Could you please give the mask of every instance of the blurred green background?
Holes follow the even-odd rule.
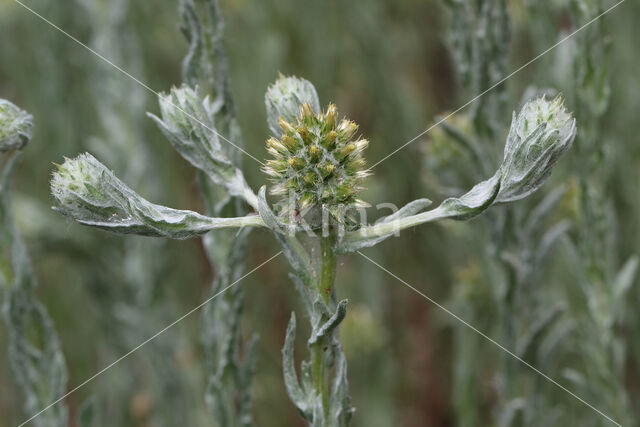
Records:
[[[39,278],[38,294],[55,322],[69,369],[70,389],[205,299],[214,271],[210,271],[200,240],[167,241],[111,235],[74,224],[52,211],[48,180],[55,163],[85,151],[92,152],[134,189],[154,202],[178,208],[203,210],[193,169],[173,150],[144,113],[158,111],[156,97],[13,1],[0,0],[0,95],[34,114],[35,132],[16,177],[16,215]],[[230,77],[247,151],[260,159],[265,158],[264,141],[268,136],[263,93],[279,72],[313,81],[323,103],[335,102],[340,112],[357,122],[370,143],[366,155],[371,165],[433,124],[438,115],[454,110],[475,95],[464,90],[451,53],[451,13],[442,0],[277,0],[271,1],[219,0],[225,21],[225,45],[230,64]],[[348,360],[356,426],[415,426],[504,425],[504,408],[517,397],[525,400],[532,410],[553,413],[550,425],[608,425],[606,420],[520,363],[512,364],[509,375],[519,380],[509,392],[502,390],[500,375],[503,352],[359,256],[341,259],[337,292],[350,300],[350,314],[340,332]],[[202,352],[199,346],[200,316],[195,314],[66,399],[72,415],[89,396],[99,400],[104,426],[216,425],[205,409]],[[599,120],[593,169],[600,172],[598,195],[608,225],[600,241],[615,273],[630,256],[638,252],[640,161],[637,117],[640,110],[636,20],[640,18],[640,4],[628,0],[604,19],[611,94],[608,108]],[[178,1],[29,0],[25,3],[159,92],[180,84],[186,45],[179,31]],[[486,265],[487,221],[425,225],[366,252],[369,256],[500,342],[500,300],[482,271]],[[531,301],[570,307],[555,322],[571,326],[543,371],[606,413],[614,411],[610,390],[586,376],[590,363],[611,364],[611,380],[623,390],[628,420],[640,420],[640,318],[637,314],[640,290],[633,285],[614,314],[620,317],[608,331],[616,340],[600,347],[614,356],[584,353],[580,346],[589,338],[580,332],[581,318],[575,283],[580,282],[569,242],[561,243],[533,285]],[[299,299],[288,278],[285,260],[279,258],[242,281],[246,294],[244,329],[261,334],[258,370],[252,393],[256,425],[273,426],[304,425],[287,397],[281,376],[280,350],[290,312],[299,307]],[[433,149],[437,133],[428,133],[374,169],[363,198],[373,204],[391,202],[399,206],[421,196],[439,201],[446,197],[447,174],[431,167],[440,160]],[[507,1],[512,38],[507,71],[515,70],[571,31],[570,1]],[[567,95],[567,107],[579,115],[569,57],[590,34],[585,30],[508,80],[505,123],[528,87],[553,88]],[[548,186],[569,185],[556,214],[574,224],[566,240],[579,242],[592,225],[581,216],[579,174],[585,158],[577,148],[563,160]],[[13,426],[23,421],[22,399],[2,350],[0,354],[0,425]],[[277,247],[265,231],[252,232],[247,270],[278,252]],[[254,161],[244,157],[247,181],[256,189],[266,180]],[[477,378],[475,385],[455,385],[463,366]],[[0,327],[0,348],[5,348],[6,330]],[[522,419],[511,425],[536,425],[537,421]],[[473,387],[473,396],[460,397],[464,388]],[[478,414],[465,424],[465,410]]]

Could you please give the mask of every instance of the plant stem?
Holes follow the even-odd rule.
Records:
[[[504,335],[503,340],[507,348],[515,348],[515,301],[518,283],[516,273],[513,268],[505,263],[502,264],[507,273],[507,288],[503,303],[503,324],[502,326]],[[511,356],[503,358],[505,367],[504,371],[505,387],[507,396],[510,396],[514,393],[513,386],[515,374],[514,360]]]
[[[334,285],[336,270],[336,257],[334,251],[335,235],[331,234],[326,237],[321,237],[321,272],[318,292],[322,295],[325,304],[329,305],[330,300]]]
[[[324,351],[326,347],[325,343],[321,342],[317,342],[311,347],[312,357],[312,377],[316,393],[321,397],[325,421],[328,415],[329,403],[329,397],[326,385],[326,375]]]
[[[334,285],[336,270],[336,257],[334,252],[335,236],[331,233],[329,236],[321,237],[320,244],[320,265],[321,269],[317,289],[326,305],[329,306]],[[328,420],[329,412],[329,392],[326,383],[326,361],[325,354],[328,347],[328,342],[324,339],[311,346],[312,360],[312,377],[316,393],[321,396],[325,422]]]

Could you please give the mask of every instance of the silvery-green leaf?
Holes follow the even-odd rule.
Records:
[[[310,361],[302,361],[300,367],[301,367],[300,372],[301,382],[302,388],[306,396],[311,396],[315,393],[313,384],[312,373],[312,366]]]
[[[183,61],[183,81],[199,93],[206,93],[212,102],[203,102],[209,121],[199,120],[218,133],[219,148],[227,160],[240,170],[242,141],[236,119],[234,105],[228,83],[228,66],[223,44],[223,23],[217,0],[180,0],[181,29],[189,44],[189,50]],[[257,361],[257,335],[253,335],[244,343],[241,322],[243,312],[244,290],[240,287],[233,287],[207,305],[203,313],[202,339],[207,372],[212,373],[212,379],[223,385],[217,394],[218,406],[226,406],[228,419],[222,422],[214,415],[214,425],[246,427],[254,425],[251,412],[251,387]],[[241,277],[246,256],[246,245],[249,228],[206,234],[202,240],[216,276],[211,291],[212,295],[219,292]],[[208,215],[218,217],[231,217],[244,215],[246,208],[239,199],[229,194],[231,189],[244,186],[243,179],[217,186],[217,176],[203,170],[207,166],[199,163],[198,179]],[[255,196],[244,187],[245,194],[239,196],[255,201]],[[228,166],[222,165],[221,170]]]
[[[380,232],[372,229],[367,229],[366,231],[371,233],[371,235],[365,235],[361,232],[357,232],[347,233],[344,239],[338,242],[336,249],[336,253],[341,255],[350,253],[368,247],[372,247],[394,235],[396,233],[395,229],[391,229]],[[380,233],[378,234],[372,234],[374,233]]]
[[[307,80],[295,77],[286,77],[281,75],[268,89],[265,95],[265,102],[267,114],[267,120],[271,133],[277,137],[282,137],[282,131],[279,125],[280,117],[289,122],[294,122],[299,113],[301,105],[305,103],[309,105],[316,114],[320,113],[320,104],[318,96],[314,86]]]
[[[30,271],[30,267],[24,245],[16,227],[13,214],[12,197],[12,178],[14,169],[20,156],[17,154],[8,159],[0,171],[0,289],[9,289],[24,280],[28,280],[24,273]]]
[[[347,300],[343,300],[338,303],[335,313],[323,324],[313,330],[311,336],[308,341],[308,345],[312,345],[331,336],[333,332],[344,319],[346,315],[346,307],[348,302]]]
[[[312,416],[311,410],[307,396],[300,386],[295,368],[294,351],[294,345],[296,326],[296,320],[295,313],[292,312],[286,333],[284,346],[282,350],[283,364],[283,374],[286,389],[290,398],[301,414],[306,420],[311,420]]]
[[[526,400],[522,398],[515,398],[508,401],[506,406],[501,412],[498,425],[501,427],[511,427],[516,419],[518,413],[523,411],[526,407]]]
[[[568,221],[562,221],[556,224],[544,233],[536,250],[534,262],[534,266],[542,266],[551,252],[551,250],[559,239],[566,234],[571,227],[571,223]]]
[[[549,330],[544,336],[540,342],[537,352],[538,359],[542,365],[555,360],[555,350],[562,348],[567,339],[575,328],[573,321],[565,317],[562,322],[555,322]]]
[[[307,253],[293,233],[285,229],[285,226],[281,225],[275,215],[270,208],[266,199],[266,186],[262,186],[258,195],[258,204],[257,209],[265,225],[273,231],[275,237],[281,245],[284,254],[288,260],[291,266],[304,283],[308,283],[313,275],[313,270],[309,257]]]
[[[258,344],[259,338],[257,334],[253,334],[247,344],[244,356],[245,360],[243,364],[239,383],[240,405],[238,412],[238,420],[241,427],[249,427],[253,425],[253,420],[251,398],[251,386],[257,369],[258,355]]]
[[[623,299],[625,295],[635,281],[639,264],[639,259],[637,255],[632,255],[625,263],[616,276],[613,282],[613,292],[615,299],[619,301]]]
[[[351,397],[348,390],[347,367],[347,360],[338,341],[332,346],[336,361],[335,376],[333,381],[330,402],[330,413],[335,426],[342,427],[347,427],[355,410],[351,405]]]
[[[190,85],[195,87],[201,79],[203,55],[205,50],[204,48],[205,42],[202,31],[202,27],[193,0],[181,0],[179,4],[180,12],[182,20],[180,28],[187,41],[189,46],[187,54],[184,58],[182,64],[182,71],[183,79]]]
[[[469,192],[458,198],[450,198],[444,201],[437,209],[443,211],[443,217],[459,220],[467,220],[479,215],[492,205],[500,189],[500,182],[499,177],[495,176],[490,179],[482,182],[473,187]]]
[[[381,223],[386,223],[397,219],[402,218],[409,216],[414,215],[422,211],[431,205],[432,201],[425,198],[421,198],[413,201],[407,204],[392,214],[382,218],[378,221]]]
[[[523,258],[520,253],[514,252],[508,250],[504,250],[500,255],[501,260],[512,269],[515,273],[515,277],[520,280],[526,275],[529,270],[529,264]]]
[[[312,417],[309,427],[322,427],[326,426],[325,420],[324,407],[323,409],[322,401],[319,396],[312,399]]]
[[[36,284],[36,279],[24,244],[14,221],[12,201],[12,175],[20,154],[14,151],[1,160],[2,167],[0,171],[0,292],[4,297],[2,314],[8,329],[7,345],[12,372],[18,385],[24,394],[22,402],[28,416],[38,413],[43,408],[62,397],[66,391],[67,371],[65,362],[54,326],[45,308],[37,299],[33,291]],[[32,424],[37,427],[65,427],[68,422],[67,409],[63,400],[55,404],[47,411],[32,420]],[[7,150],[23,148],[24,144],[20,142],[14,144],[9,141]],[[19,112],[23,117],[27,113]]]
[[[80,427],[96,427],[96,408],[97,404],[94,396],[91,396],[82,403],[78,411],[77,420],[76,424]]]
[[[479,183],[464,195],[458,198],[450,198],[443,201],[441,205],[432,210],[414,215],[410,215],[364,227],[357,231],[346,233],[344,237],[339,243],[336,249],[338,253],[349,253],[367,247],[371,247],[402,230],[425,223],[443,219],[467,220],[479,215],[492,204],[499,190],[499,178],[495,176],[490,179]]]
[[[224,35],[223,30],[224,25],[217,0],[180,0],[179,6],[182,19],[180,28],[189,45],[189,50],[183,61],[182,68],[183,81],[191,87],[198,87],[213,97],[214,111],[217,123],[221,126],[223,131],[233,133],[231,121],[235,121],[235,108],[229,87],[228,66],[227,58],[223,44]],[[228,135],[235,144],[239,142],[232,135]]]
[[[586,380],[583,374],[574,369],[570,368],[566,368],[562,370],[562,376],[571,382],[576,388],[580,389],[584,388],[586,384]]]
[[[564,311],[564,307],[560,305],[556,305],[541,313],[528,327],[525,334],[518,340],[515,353],[520,358],[530,361],[539,344],[541,338],[549,329],[562,313]]]
[[[313,302],[310,287],[303,282],[299,277],[292,273],[290,273],[289,276],[301,297],[306,310],[309,314],[313,312]]]
[[[242,368],[241,382],[244,393],[249,397],[250,389],[251,384],[256,371],[258,359],[258,350],[259,338],[258,333],[251,335],[246,345],[245,358]]]
[[[192,88],[198,87],[202,93],[208,94],[212,100],[211,116],[216,125],[216,130],[234,144],[227,143],[223,144],[227,157],[239,168],[241,164],[243,152],[241,148],[243,144],[240,130],[236,118],[235,105],[230,88],[227,56],[224,47],[223,19],[217,0],[180,0],[180,10],[182,19],[181,29],[189,44],[189,51],[183,61],[183,81]]]
[[[235,372],[236,368],[233,364],[235,359],[234,354],[238,346],[237,345],[239,338],[237,333],[236,333],[240,320],[236,315],[239,307],[230,307],[229,320],[227,325],[225,325],[228,329],[226,334],[219,337],[221,343],[217,343],[220,345],[220,350],[217,369],[216,370],[216,375],[217,373],[219,378],[228,369]],[[220,392],[224,393],[224,390]]]
[[[313,304],[311,314],[311,322],[312,328],[316,329],[320,328],[321,323],[324,323],[325,319],[332,317],[335,313],[332,313],[320,294],[315,290],[313,290]]]
[[[206,358],[207,371],[218,377],[228,376],[237,366],[243,365],[240,357],[241,335],[240,320],[242,315],[243,299],[244,290],[240,287],[232,287],[223,294],[206,305],[203,311],[203,326],[201,336]],[[218,293],[242,276],[243,266],[243,261],[246,255],[246,247],[247,239],[250,229],[240,229],[228,234],[216,233],[216,238],[219,234],[220,239],[213,238],[209,233],[203,240],[209,259],[215,261],[214,265],[217,271],[216,277],[211,287],[211,295]],[[226,393],[228,397],[233,392],[227,388]]]
[[[528,234],[532,234],[536,232],[545,220],[552,212],[564,195],[566,194],[567,190],[566,186],[560,186],[554,189],[544,196],[544,198],[538,203],[535,206],[526,218],[525,227]]]
[[[237,228],[249,226],[263,226],[263,221],[256,215],[237,218],[211,218],[191,211],[174,209],[150,203],[128,187],[101,163],[86,152],[73,159],[67,159],[54,174],[51,183],[51,191],[57,202],[55,209],[80,223],[118,233],[168,237],[176,239],[185,239],[219,228]]]
[[[480,150],[478,146],[478,142],[465,134],[462,130],[447,121],[443,121],[440,125],[446,134],[454,140],[461,147],[467,152],[473,161],[477,163],[478,172],[489,174],[491,170],[486,157]]]
[[[30,114],[22,110],[12,103],[4,99],[0,99],[0,152],[4,152],[12,150],[20,150],[32,139],[33,118]]]
[[[8,342],[10,363],[17,382],[25,393],[24,405],[29,417],[64,395],[66,388],[67,370],[58,339],[52,323],[44,307],[35,299],[30,290],[15,286],[6,296],[4,311],[9,329],[9,338]],[[33,419],[33,425],[40,427],[65,427],[67,423],[67,410],[63,400]]]
[[[202,98],[198,91],[184,85],[179,88],[173,88],[169,94],[159,94],[159,102],[162,118],[149,114],[172,145],[181,155],[195,167],[203,171],[215,183],[224,187],[230,195],[243,198],[256,210],[257,202],[255,195],[248,185],[241,170],[234,165],[227,154],[231,148],[222,145],[227,144],[233,147],[229,141],[221,141],[214,119],[216,112],[216,106],[206,97]]]
[[[259,191],[258,195],[259,201],[258,211],[263,218],[263,220],[268,228],[278,234],[286,234],[287,230],[285,229],[285,225],[281,224],[278,220],[276,216],[270,208],[266,199],[266,186],[262,186]]]
[[[505,97],[506,85],[499,85],[490,91],[487,90],[504,77],[507,73],[507,68],[511,38],[511,28],[507,4],[506,0],[477,1],[455,0],[446,1],[452,12],[451,52],[462,84],[469,94],[487,93],[471,105],[469,114],[476,127],[484,131],[488,128],[494,128],[502,110]]]
[[[230,425],[229,424],[231,417],[229,413],[229,409],[225,403],[226,400],[223,385],[220,380],[212,376],[209,381],[205,395],[205,401],[209,409],[218,423],[222,426]]]

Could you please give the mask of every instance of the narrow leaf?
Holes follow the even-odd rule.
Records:
[[[381,223],[387,223],[391,221],[409,216],[414,215],[422,211],[431,205],[432,201],[425,198],[421,198],[413,201],[407,204],[394,213],[383,218],[378,221]]]
[[[629,290],[636,279],[640,258],[636,255],[632,255],[625,263],[616,276],[613,283],[613,293],[616,300],[621,301]]]
[[[230,195],[245,199],[253,208],[257,208],[257,201],[255,195],[248,185],[241,170],[233,164],[228,154],[235,144],[220,136],[215,123],[216,106],[206,97],[202,98],[198,90],[185,85],[179,88],[173,88],[170,94],[159,94],[159,101],[162,118],[149,114],[177,152],[191,164],[202,171],[216,184],[223,186]]]
[[[309,345],[312,345],[320,341],[326,340],[328,338],[344,319],[346,315],[346,307],[348,302],[347,300],[343,300],[338,303],[335,313],[323,324],[316,329],[313,330],[308,342]]]
[[[294,353],[294,344],[296,328],[296,320],[295,313],[292,313],[286,333],[284,346],[282,350],[283,364],[283,372],[285,385],[289,396],[291,400],[305,419],[310,419],[311,415],[309,412],[309,401],[300,386],[295,368]]]
[[[280,224],[275,215],[270,208],[266,199],[266,186],[262,186],[258,195],[258,211],[265,225],[273,231],[276,238],[280,244],[287,259],[296,273],[303,281],[308,283],[313,275],[313,269],[308,254],[297,239],[293,233],[287,230]]]

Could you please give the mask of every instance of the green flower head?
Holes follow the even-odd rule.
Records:
[[[109,196],[105,196],[104,185],[110,173],[105,166],[88,153],[84,153],[73,159],[66,158],[62,165],[56,165],[57,169],[53,174],[51,182],[51,192],[55,199],[57,207],[63,212],[81,212],[88,215],[99,212],[105,216],[122,213],[115,210]]]
[[[569,112],[565,109],[563,99],[559,96],[550,101],[543,97],[528,102],[516,116],[515,112],[505,148],[504,159],[499,173],[501,177],[501,188],[495,202],[510,202],[526,197],[539,189],[548,178],[558,159],[564,155],[571,146],[576,134],[576,121]]]
[[[0,98],[0,152],[10,151],[15,149],[20,150],[32,139],[33,117],[10,102]]]
[[[274,184],[270,193],[284,197],[281,203],[285,215],[294,210],[301,212],[314,207],[326,208],[334,218],[340,219],[340,213],[350,208],[368,205],[357,198],[357,194],[362,190],[361,181],[370,174],[365,168],[365,161],[362,154],[368,144],[368,140],[356,138],[358,127],[354,122],[345,119],[339,120],[335,105],[330,104],[324,112],[315,113],[307,102],[299,107],[299,115],[291,122],[281,117],[279,123],[282,132],[279,138],[273,137],[267,140],[267,150],[272,156],[263,169],[265,173],[271,177]]]

